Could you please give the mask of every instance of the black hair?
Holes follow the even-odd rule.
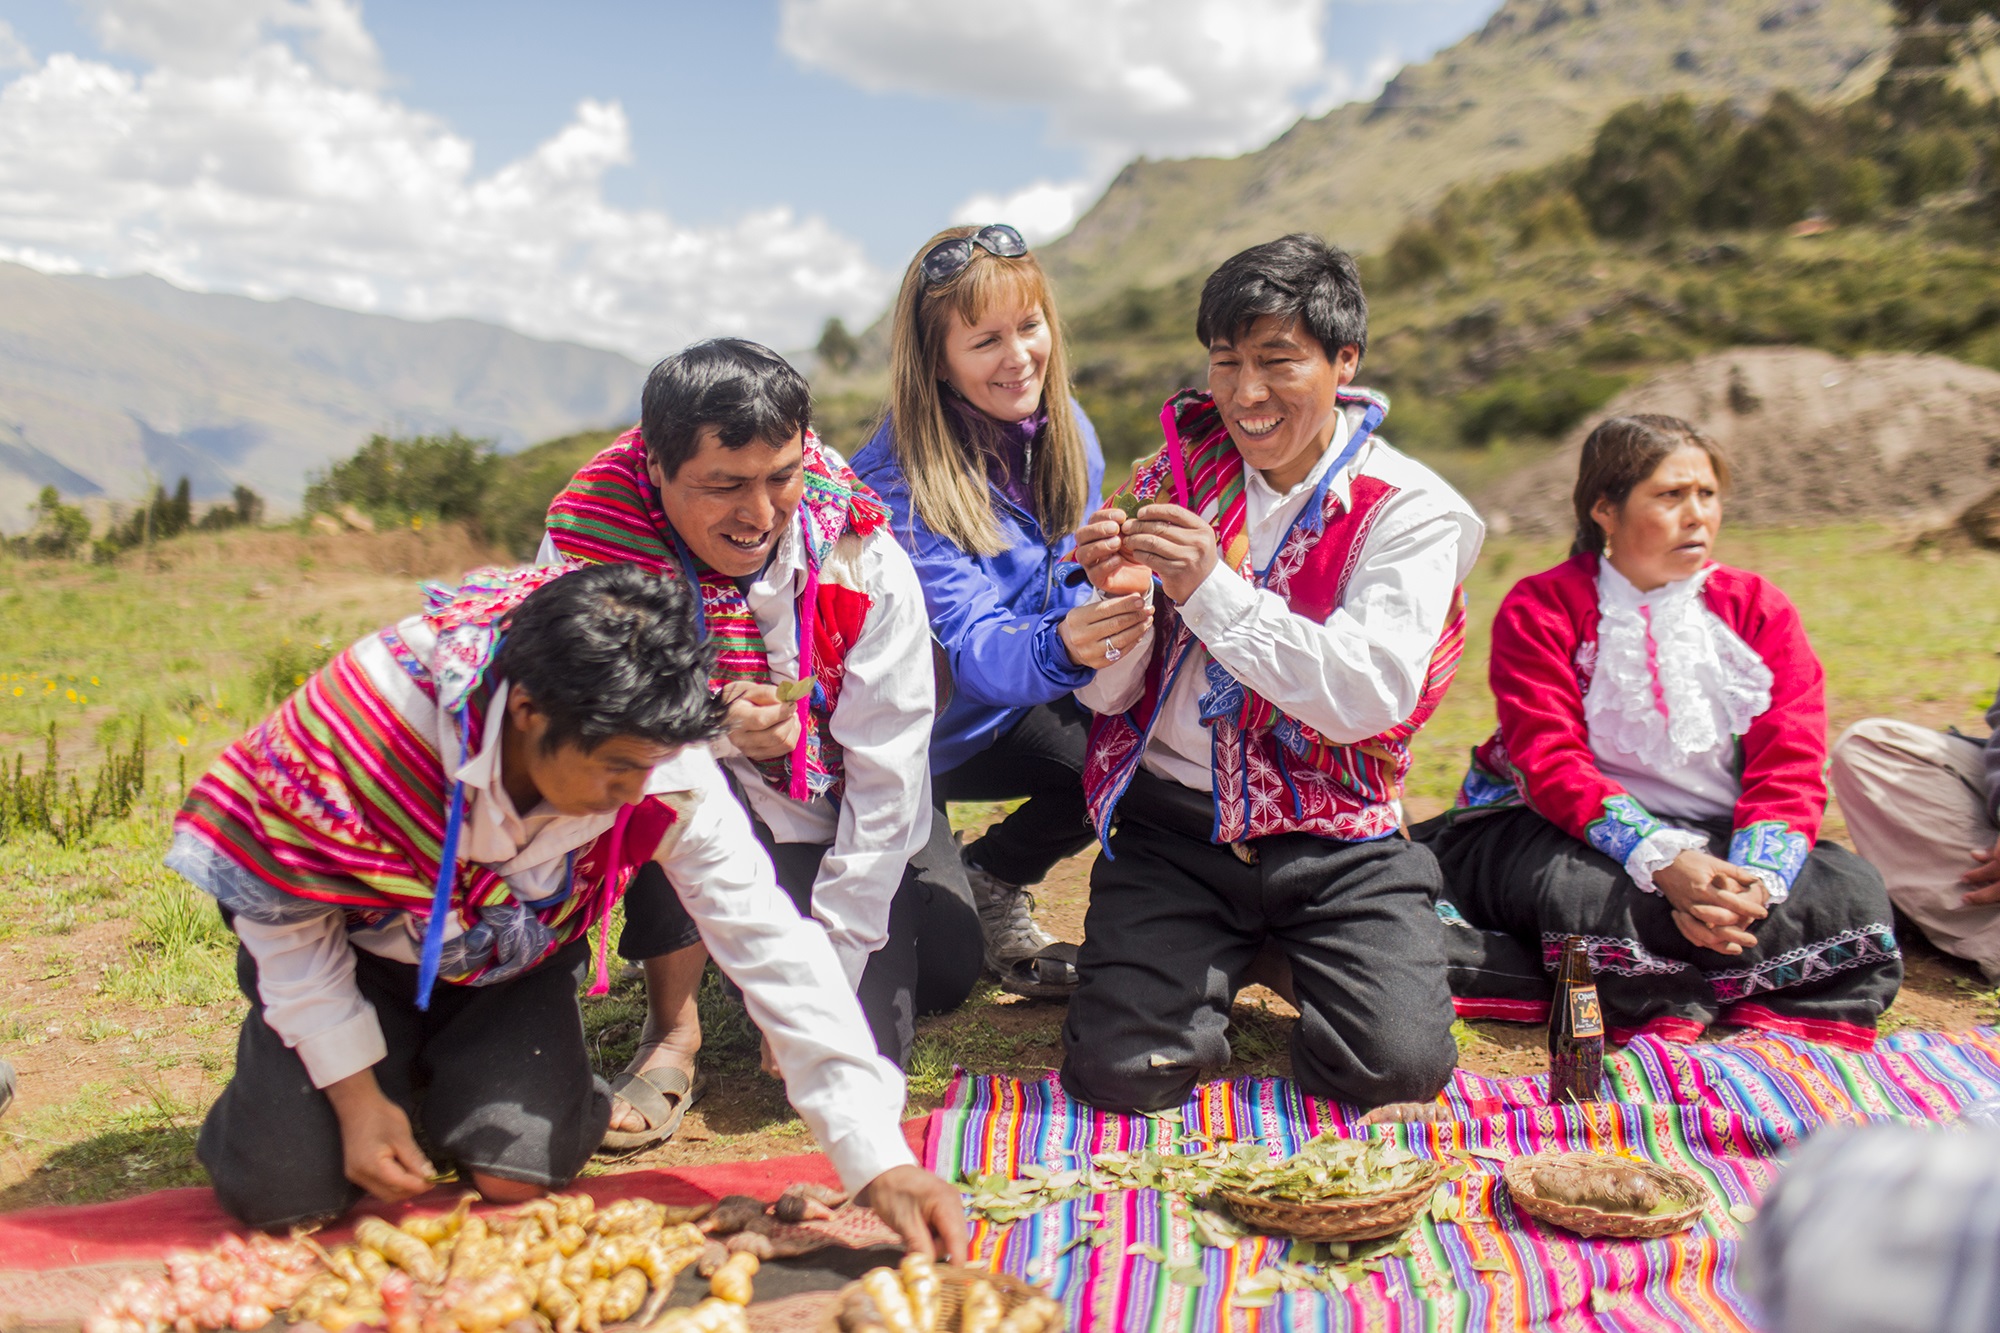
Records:
[[[1684,447],[1699,447],[1708,455],[1719,486],[1726,489],[1732,479],[1728,460],[1715,441],[1693,424],[1677,417],[1657,414],[1638,414],[1607,418],[1591,431],[1582,446],[1573,498],[1576,525],[1571,554],[1604,553],[1606,535],[1592,512],[1601,499],[1621,511],[1636,486],[1651,476],[1668,456]]]
[[[642,393],[641,433],[649,457],[669,480],[697,452],[700,430],[715,426],[725,447],[740,450],[754,439],[779,448],[811,425],[811,393],[805,378],[779,354],[757,343],[737,338],[717,338],[698,342],[659,362],[650,372]]]
[[[1219,339],[1234,342],[1241,338],[1260,316],[1296,319],[1318,340],[1331,362],[1342,347],[1351,345],[1364,355],[1367,343],[1367,305],[1355,260],[1346,252],[1315,235],[1296,233],[1241,251],[1218,267],[1204,283],[1196,320],[1196,336],[1206,348]]]
[[[681,582],[622,563],[589,566],[565,575],[530,594],[510,616],[488,678],[506,681],[526,694],[549,721],[542,748],[550,752],[569,742],[589,751],[613,737],[626,736],[670,747],[702,742],[721,734],[726,709],[708,684],[715,648],[699,638],[692,599]]]

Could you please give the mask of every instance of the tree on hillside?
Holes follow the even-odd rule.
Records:
[[[35,526],[25,538],[13,543],[17,552],[47,558],[70,558],[89,542],[90,522],[80,507],[63,504],[57,487],[45,485],[31,509],[36,518]]]
[[[195,526],[202,531],[219,531],[241,526],[255,526],[262,522],[265,510],[265,500],[256,491],[239,483],[233,488],[231,500],[228,504],[219,504],[209,509]]]
[[[823,363],[836,372],[843,373],[851,369],[858,357],[860,349],[857,341],[848,330],[841,319],[836,316],[827,320],[815,351]]]
[[[421,515],[448,520],[474,520],[498,461],[490,441],[466,438],[455,430],[447,435],[395,438],[375,434],[358,452],[312,477],[304,495],[305,512],[333,512],[348,504],[375,518],[401,524]]]

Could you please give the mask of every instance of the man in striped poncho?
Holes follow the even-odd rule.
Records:
[[[790,1097],[845,1181],[916,1247],[963,1253],[963,1215],[954,1191],[916,1166],[899,1129],[904,1081],[875,1051],[846,978],[824,934],[799,920],[702,743],[722,724],[684,590],[628,565],[479,572],[459,589],[434,589],[427,611],[359,640],[217,759],[180,811],[168,864],[217,900],[239,938],[237,978],[249,1002],[232,1079],[205,1121],[197,1149],[222,1203],[244,1222],[269,1229],[340,1214],[366,1193],[393,1202],[426,1191],[438,1158],[490,1199],[513,1202],[569,1182],[601,1142],[611,1111],[611,1092],[592,1072],[581,1028],[576,982],[597,931],[597,988],[603,992],[607,921],[639,865],[656,867],[767,1034]]]

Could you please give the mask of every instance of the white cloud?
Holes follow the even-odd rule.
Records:
[[[0,19],[0,71],[30,68],[34,63],[32,52],[4,19]]]
[[[795,59],[873,90],[914,92],[1044,108],[1054,139],[1085,149],[1094,174],[1104,177],[1133,155],[1235,154],[1262,145],[1295,120],[1334,74],[1322,38],[1328,0],[1015,0],[1001,16],[990,6],[936,3],[932,0],[783,0],[780,43]]]
[[[954,210],[951,219],[953,224],[1007,222],[1019,229],[1031,244],[1038,244],[1065,233],[1101,188],[1101,183],[1090,178],[1066,182],[1038,181],[1009,194],[983,193],[970,197]]]
[[[351,0],[89,0],[92,20],[106,45],[152,64],[140,75],[72,54],[55,54],[0,87],[0,256],[51,270],[114,272],[148,271],[195,289],[305,296],[341,306],[421,318],[463,315],[497,320],[531,333],[615,346],[648,360],[706,333],[739,332],[788,347],[808,343],[828,314],[860,318],[877,309],[892,284],[855,243],[820,220],[773,208],[716,227],[685,227],[658,210],[616,208],[603,198],[603,176],[631,158],[629,122],[616,102],[582,101],[568,124],[526,156],[482,177],[473,175],[473,146],[442,122],[381,92],[381,62]]]

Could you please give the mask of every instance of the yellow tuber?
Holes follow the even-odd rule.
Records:
[[[753,1278],[761,1263],[753,1253],[734,1253],[710,1279],[710,1289],[713,1296],[740,1306],[748,1306],[753,1298]]]
[[[968,1285],[962,1298],[959,1322],[959,1333],[995,1333],[1001,1322],[1003,1313],[1001,1298],[990,1283],[973,1279]]]
[[[937,1328],[940,1302],[939,1282],[931,1259],[927,1256],[913,1253],[906,1255],[899,1267],[901,1281],[908,1296],[913,1318],[919,1330],[929,1333]]]

